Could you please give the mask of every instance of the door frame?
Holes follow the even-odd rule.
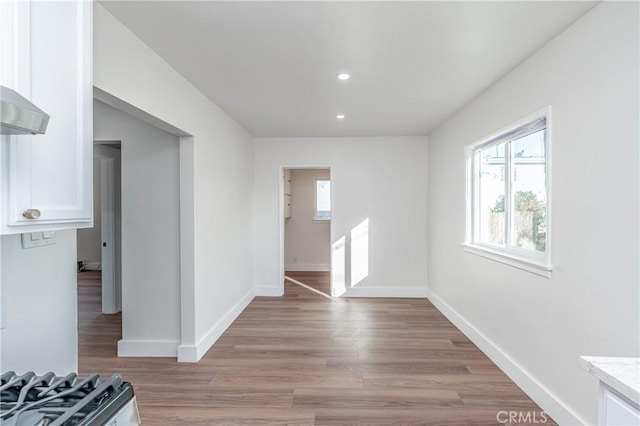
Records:
[[[285,169],[300,170],[316,170],[320,169],[329,170],[329,179],[331,183],[331,218],[329,225],[330,244],[328,248],[330,255],[330,268],[332,273],[334,266],[334,261],[331,253],[333,241],[334,202],[334,195],[333,172],[331,165],[321,164],[286,164],[278,166],[278,198],[279,202],[278,215],[278,264],[279,278],[278,295],[283,296],[284,292],[285,271],[284,248],[285,225],[284,210],[284,186],[283,175]],[[330,272],[330,281],[331,297],[335,296],[333,274]]]
[[[101,277],[102,283],[101,290],[102,314],[113,314],[121,311],[121,290],[117,278],[116,243],[115,206],[115,189],[116,175],[115,158],[94,152],[94,159],[100,161],[101,211]],[[121,144],[121,141],[108,141],[96,140],[93,145],[104,145]]]
[[[111,158],[100,158],[101,168],[101,231],[102,295],[102,312],[105,314],[112,314],[119,311],[118,307],[116,282],[115,233],[115,160]]]
[[[180,184],[180,323],[181,333],[177,356],[178,362],[197,362],[202,356],[198,351],[198,343],[196,339],[195,290],[195,161],[195,137],[189,133],[98,87],[93,86],[94,99],[132,116],[179,138]]]

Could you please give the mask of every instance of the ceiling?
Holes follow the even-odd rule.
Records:
[[[268,2],[102,1],[101,4],[194,85],[256,137],[289,136],[370,136],[427,134],[459,109],[593,7],[597,3],[564,1],[544,2],[491,1],[413,2]],[[340,82],[336,77],[339,72],[349,72],[351,79]],[[336,114],[344,114],[347,118],[337,121]]]

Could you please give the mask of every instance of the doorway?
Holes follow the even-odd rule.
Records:
[[[78,269],[79,273],[90,273],[84,278],[91,277],[95,280],[99,275],[101,286],[100,297],[101,313],[106,314],[114,314],[121,311],[121,165],[121,146],[120,141],[94,141],[93,188],[94,200],[94,228],[79,229],[77,233],[77,249]]]
[[[331,171],[329,167],[281,167],[282,189],[282,256],[283,286],[285,281],[331,298],[331,230],[332,210]],[[282,291],[286,293],[286,285]]]

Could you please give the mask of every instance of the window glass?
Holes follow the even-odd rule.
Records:
[[[541,116],[525,124],[521,124],[485,140],[468,146],[467,150],[468,170],[467,243],[475,246],[474,248],[521,259],[529,258],[539,265],[545,261],[544,268],[550,264],[548,225],[548,137],[547,116]]]
[[[505,175],[506,171],[505,158],[505,143],[500,143],[478,150],[479,158],[479,165],[478,202],[477,206],[479,218],[478,228],[478,237],[480,241],[490,244],[494,244],[503,245],[505,241],[505,215],[504,211],[505,189]]]
[[[546,210],[547,204],[545,144],[545,131],[544,129],[511,142],[511,154],[513,167],[512,178],[513,210],[512,221],[511,244],[517,247],[544,252],[546,247]]]
[[[329,180],[323,179],[316,179],[316,200],[315,219],[323,220],[327,220],[331,218],[331,184]]]

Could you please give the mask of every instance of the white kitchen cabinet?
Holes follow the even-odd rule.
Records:
[[[86,227],[93,226],[92,205],[92,2],[80,0],[70,1],[45,1],[3,0],[0,4],[0,30],[2,38],[0,48],[0,84],[15,90],[51,116],[45,135],[2,135],[0,150],[1,205],[0,220],[0,234],[9,234]],[[29,219],[23,215],[29,208],[41,211],[39,219]]]
[[[619,396],[612,389],[605,385],[601,384],[600,391],[599,414],[599,424],[609,426],[640,426],[640,409],[632,402],[626,398]]]
[[[598,424],[602,426],[640,426],[640,358],[581,356],[580,363],[583,368],[599,380],[598,420]]]

